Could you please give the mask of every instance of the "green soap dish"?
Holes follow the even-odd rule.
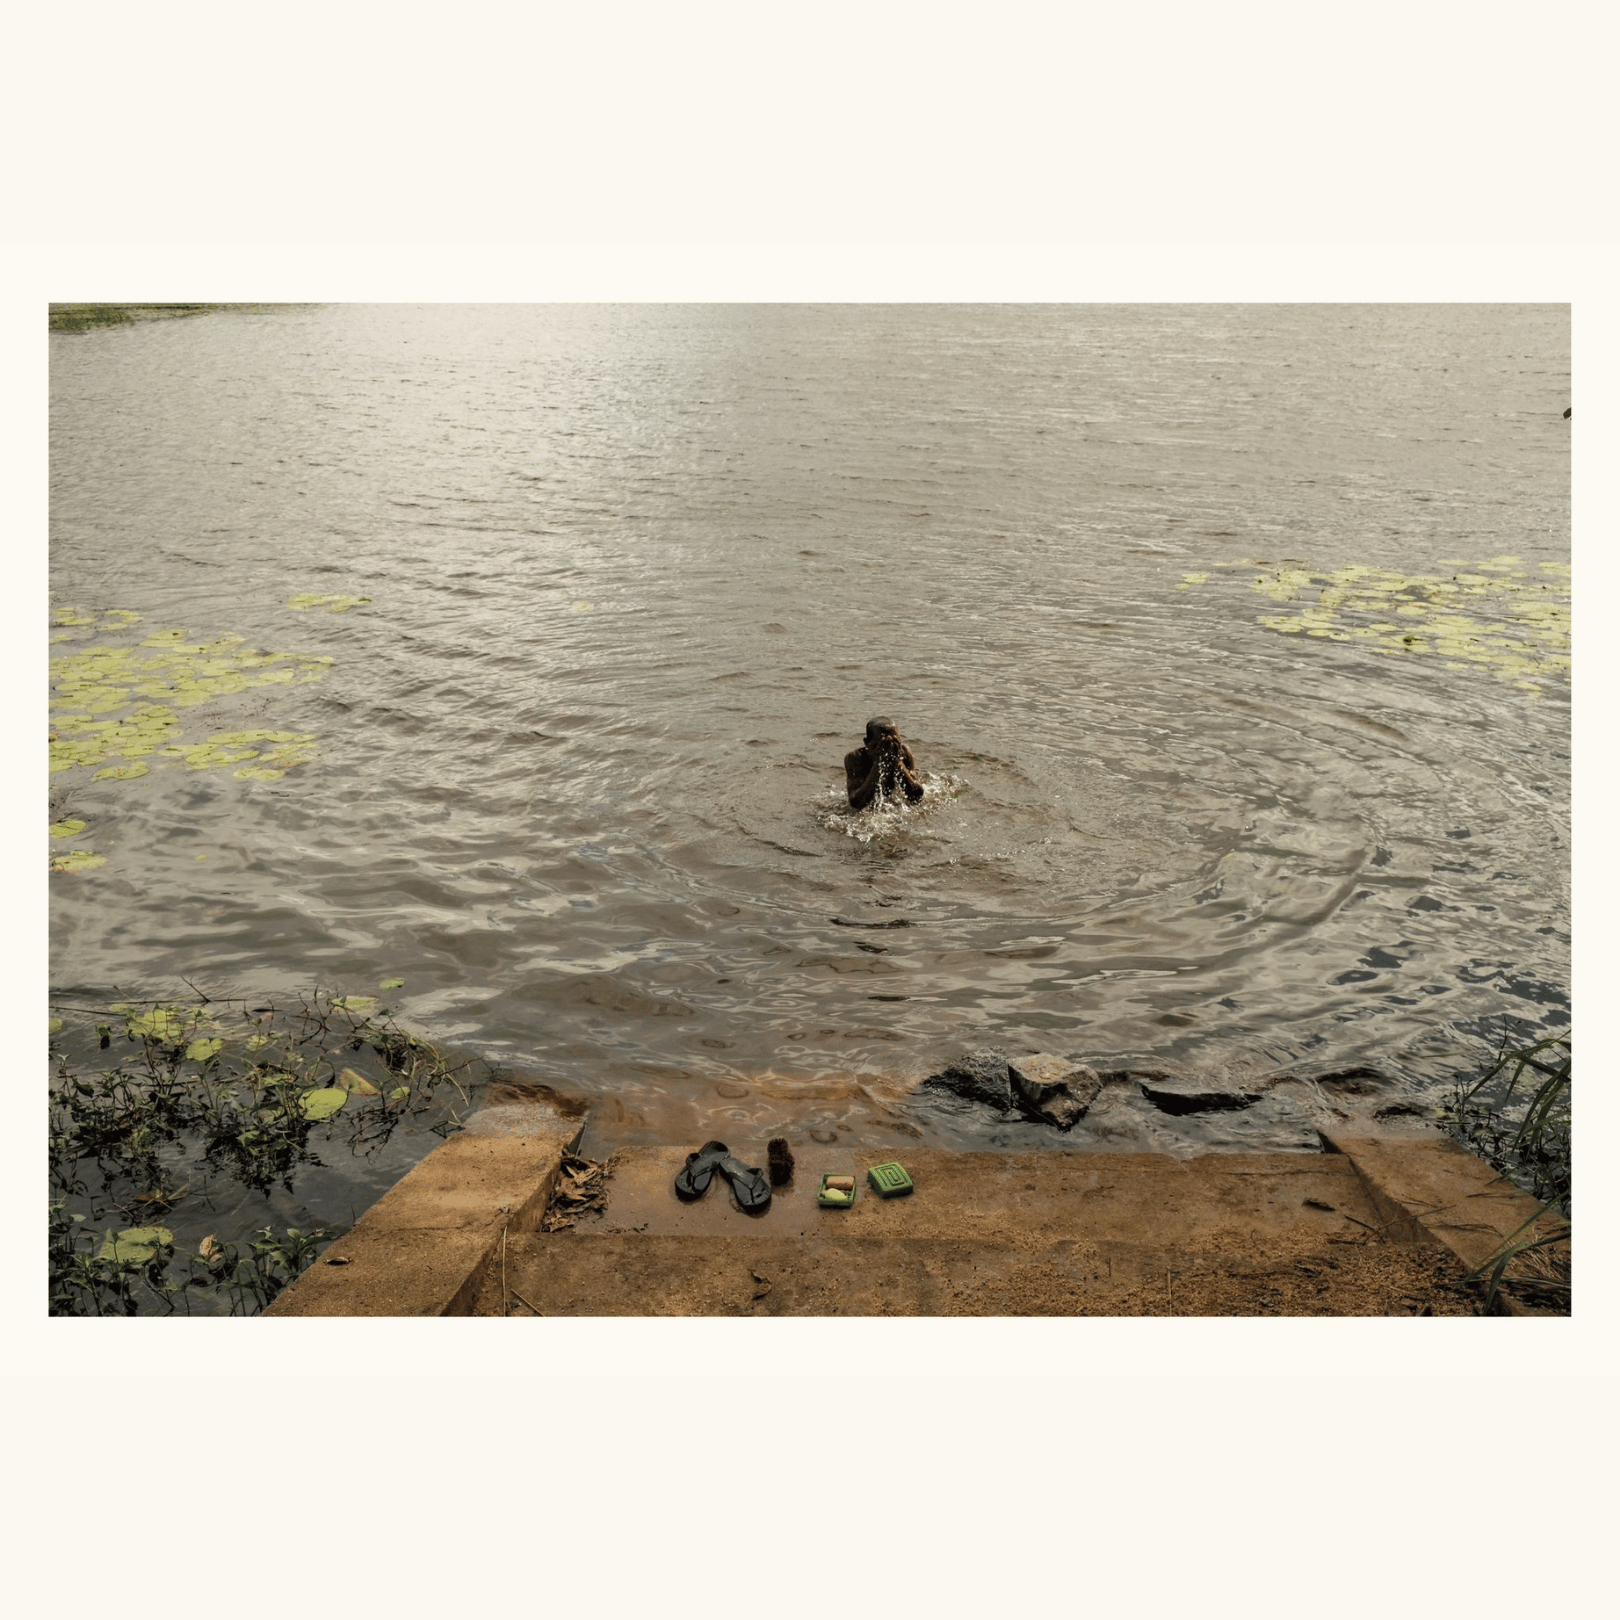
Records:
[[[868,1168],[867,1177],[872,1188],[880,1197],[889,1198],[910,1194],[914,1189],[914,1182],[902,1165],[896,1160]]]
[[[847,1193],[830,1194],[826,1184],[831,1175],[848,1174],[852,1184],[855,1180],[852,1172],[828,1172],[821,1175],[817,1198],[818,1206],[828,1208],[850,1208],[855,1200],[855,1193],[853,1185]]]

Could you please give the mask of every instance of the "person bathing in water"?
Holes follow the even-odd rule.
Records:
[[[849,804],[855,810],[865,809],[879,797],[893,798],[902,791],[909,802],[915,803],[924,796],[924,788],[918,776],[915,758],[891,720],[879,716],[866,722],[864,746],[845,755],[846,782]]]

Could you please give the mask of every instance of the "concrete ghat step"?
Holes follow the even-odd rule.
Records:
[[[504,1276],[492,1265],[474,1306],[475,1314],[523,1316],[1083,1316],[1418,1315],[1471,1315],[1477,1302],[1461,1285],[1456,1258],[1435,1247],[1338,1240],[1289,1241],[1233,1235],[1201,1249],[1078,1239],[1040,1239],[860,1238],[677,1237],[636,1234],[584,1236],[567,1231],[513,1241]]]
[[[760,1216],[743,1213],[718,1174],[703,1199],[688,1204],[675,1195],[672,1182],[687,1158],[683,1148],[624,1149],[613,1157],[603,1216],[577,1224],[580,1235],[642,1234],[692,1237],[815,1238],[822,1241],[863,1238],[988,1238],[1024,1232],[1178,1245],[1223,1231],[1304,1233],[1319,1241],[1330,1233],[1375,1228],[1380,1219],[1350,1159],[1330,1154],[1215,1154],[1182,1160],[1156,1154],[1046,1153],[1005,1154],[913,1149],[901,1156],[918,1189],[908,1196],[881,1200],[865,1182],[868,1167],[895,1158],[893,1150],[852,1153],[800,1166],[791,1185],[775,1190],[771,1206]],[[814,1200],[821,1173],[854,1171],[858,1184],[856,1202],[847,1209],[821,1209]],[[1325,1211],[1306,1204],[1307,1198],[1333,1207]]]
[[[432,1153],[363,1214],[349,1234],[329,1246],[320,1259],[270,1304],[266,1316],[410,1316],[467,1314],[482,1276],[505,1237],[533,1231],[543,1218],[564,1154],[578,1143],[584,1121],[537,1106],[522,1115],[506,1109],[495,1130],[458,1132]]]
[[[1443,1139],[1329,1138],[1325,1154],[1210,1154],[1189,1160],[1131,1152],[962,1153],[916,1148],[899,1155],[917,1183],[912,1196],[883,1201],[866,1185],[865,1171],[893,1151],[802,1154],[795,1179],[760,1216],[742,1213],[719,1177],[702,1200],[686,1204],[672,1190],[685,1148],[628,1149],[614,1156],[604,1211],[558,1233],[538,1232],[565,1152],[577,1144],[582,1122],[531,1103],[451,1139],[402,1180],[270,1307],[273,1316],[499,1314],[1060,1315],[1407,1314],[1470,1314],[1474,1303],[1458,1283],[1462,1267],[1492,1252],[1536,1206]],[[813,1201],[820,1172],[853,1171],[860,1187],[852,1208],[823,1211]]]
[[[918,1189],[908,1197],[881,1201],[865,1185],[865,1170],[893,1152],[855,1153],[802,1167],[762,1216],[742,1213],[719,1180],[694,1204],[676,1199],[672,1183],[684,1150],[627,1149],[614,1157],[604,1213],[567,1231],[523,1238],[509,1246],[505,1279],[491,1266],[473,1308],[479,1314],[549,1315],[1058,1315],[1411,1314],[1429,1304],[1440,1314],[1466,1314],[1472,1303],[1457,1287],[1455,1259],[1423,1236],[1417,1243],[1381,1240],[1381,1218],[1353,1161],[1340,1154],[1217,1154],[1186,1161],[1153,1154],[1063,1153],[1003,1154],[911,1149],[901,1156]],[[813,1200],[821,1171],[854,1170],[862,1188],[849,1209],[820,1210]]]
[[[1495,1256],[1509,1239],[1562,1231],[1568,1224],[1551,1212],[1536,1218],[1540,1205],[1529,1195],[1498,1176],[1490,1167],[1446,1138],[1396,1139],[1322,1132],[1329,1153],[1343,1156],[1353,1165],[1381,1221],[1397,1241],[1440,1243],[1472,1268]]]

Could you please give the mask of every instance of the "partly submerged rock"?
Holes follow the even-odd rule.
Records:
[[[1187,1132],[1203,1151],[1240,1151],[1270,1153],[1294,1151],[1319,1152],[1323,1149],[1315,1112],[1303,1098],[1275,1090],[1256,1100],[1253,1105],[1239,1109],[1211,1110],[1196,1116],[1185,1116],[1185,1123],[1171,1128]]]
[[[1393,1081],[1380,1070],[1364,1065],[1321,1073],[1303,1072],[1299,1077],[1308,1080],[1330,1095],[1336,1097],[1357,1097],[1378,1095],[1392,1089]]]
[[[1102,1079],[1093,1068],[1065,1057],[1048,1054],[1035,1054],[1012,1059],[1008,1066],[1010,1082],[1017,1101],[1025,1110],[1061,1129],[1067,1130],[1083,1116],[1102,1088]]]
[[[986,1048],[969,1052],[938,1073],[924,1080],[920,1089],[950,1093],[969,1100],[983,1103],[1004,1112],[1015,1107],[1007,1057],[995,1049]]]
[[[1240,1075],[1221,1070],[1181,1071],[1130,1071],[1130,1078],[1138,1083],[1144,1096],[1163,1112],[1178,1115],[1249,1107],[1259,1099],[1265,1089],[1256,1083],[1252,1075]]]

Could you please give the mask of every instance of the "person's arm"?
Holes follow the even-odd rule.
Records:
[[[924,796],[924,788],[917,771],[916,760],[908,745],[899,739],[899,769],[897,773],[905,795],[910,802],[916,802]]]
[[[897,774],[903,791],[909,801],[915,803],[923,797],[925,790],[914,768],[914,761],[909,760],[909,751],[907,759],[900,764]]]
[[[879,780],[879,761],[876,754],[863,747],[845,755],[847,797],[852,809],[860,810],[869,805],[876,794]]]

